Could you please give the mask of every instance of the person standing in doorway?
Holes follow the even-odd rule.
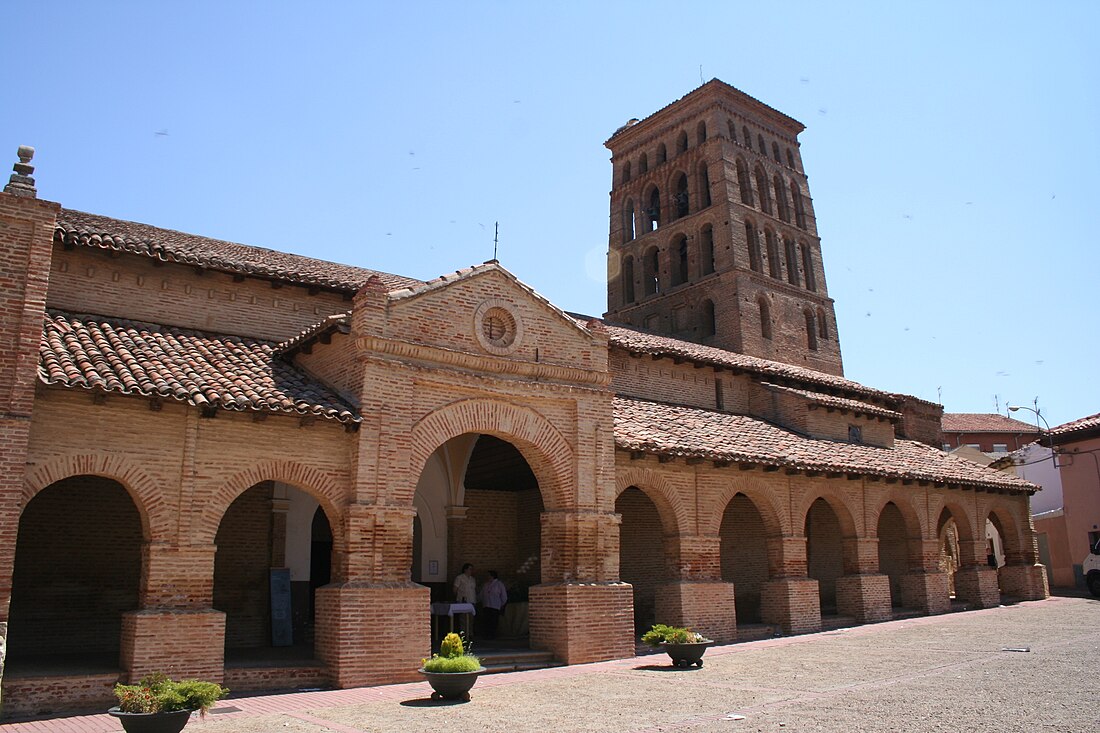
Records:
[[[473,577],[474,567],[471,563],[465,563],[462,567],[461,573],[456,578],[453,584],[453,590],[456,603],[476,603],[477,599],[476,584],[475,578]]]
[[[499,620],[508,601],[506,588],[495,570],[489,570],[490,580],[483,586],[481,594],[482,611],[484,616],[485,632],[488,639],[495,639]]]

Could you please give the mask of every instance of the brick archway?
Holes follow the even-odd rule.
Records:
[[[292,486],[316,499],[328,517],[333,534],[334,547],[341,550],[345,547],[345,536],[342,518],[342,508],[348,491],[334,477],[317,469],[297,462],[269,460],[251,466],[231,477],[206,502],[195,529],[195,541],[200,544],[213,543],[224,515],[232,503],[247,490],[264,481],[275,481]]]
[[[89,453],[59,456],[40,465],[26,476],[21,504],[21,510],[40,492],[61,480],[82,475],[98,476],[116,481],[127,491],[135,505],[141,521],[143,537],[146,542],[170,539],[176,527],[177,508],[162,500],[161,483],[144,470],[138,463],[124,456]]]
[[[470,433],[491,435],[511,443],[528,463],[537,480],[546,512],[567,509],[574,503],[573,491],[575,466],[573,449],[548,419],[532,409],[502,401],[474,398],[450,404],[428,414],[414,425],[411,431],[411,449],[409,463],[409,476],[419,477],[432,453],[440,446],[457,436]],[[412,505],[416,484],[414,479],[401,489],[394,498],[398,504]]]
[[[670,487],[663,477],[658,473],[646,468],[630,468],[616,472],[616,482],[615,501],[630,487],[641,490],[656,506],[664,534],[668,536],[677,536],[683,534],[688,525],[686,513],[680,494]]]
[[[699,519],[700,525],[700,533],[710,535],[719,534],[724,512],[731,501],[739,494],[750,500],[760,514],[768,537],[781,537],[786,529],[783,520],[784,512],[779,505],[777,493],[773,490],[762,489],[733,482],[718,495],[709,511],[703,511]]]

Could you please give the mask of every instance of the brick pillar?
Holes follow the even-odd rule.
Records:
[[[342,688],[417,680],[420,661],[430,653],[430,590],[410,581],[414,508],[381,505],[353,504],[346,507],[347,573],[345,577],[316,591],[316,622],[315,653],[327,666],[330,677],[336,686]]]
[[[720,537],[681,536],[669,538],[665,541],[671,555],[673,580],[656,588],[655,605],[658,622],[670,625],[689,627],[720,643],[728,643],[736,640],[736,618],[733,583],[721,582]]]
[[[778,625],[787,633],[809,633],[821,630],[821,619],[819,589],[819,582],[807,576],[806,538],[802,536],[768,537],[769,567],[773,569],[772,578],[763,586],[761,594],[761,615],[765,623]]]
[[[836,580],[837,605],[838,615],[851,616],[861,623],[877,622],[892,618],[889,576],[878,573],[878,538],[845,538],[843,542],[846,574]]]
[[[1040,564],[1022,564],[1006,565],[998,569],[999,583],[1005,595],[1024,600],[1040,600],[1049,597],[1047,577],[1044,566]]]
[[[620,515],[593,512],[554,511],[542,514],[542,584],[530,588],[529,607],[530,641],[532,648],[551,651],[559,661],[574,664],[634,656],[632,586],[619,581],[617,556]]]
[[[920,557],[908,573],[902,579],[902,606],[929,614],[937,614],[946,612],[950,606],[947,575],[940,569],[939,562],[940,543],[938,539],[920,540]]]
[[[986,564],[986,540],[976,541],[959,540],[961,567],[956,571],[955,578],[956,598],[975,608],[988,608],[1000,605],[1000,591],[997,571]]]
[[[0,351],[0,679],[6,654],[13,568],[27,459],[28,443],[37,377],[38,351],[41,338],[52,253],[52,241],[59,204],[37,199],[30,163],[34,149],[20,147],[16,172],[0,197],[0,343],[4,347]]]
[[[221,682],[224,674],[225,613],[212,608],[214,556],[217,548],[212,544],[200,547],[180,547],[148,542],[143,548],[142,581],[139,596],[140,609],[123,613],[120,655],[120,664],[128,680],[133,682],[150,673],[163,672],[175,677],[189,677]]]

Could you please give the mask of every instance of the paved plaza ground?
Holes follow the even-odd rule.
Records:
[[[762,731],[844,733],[859,731],[1041,732],[1080,733],[1100,731],[1100,600],[1059,597],[967,613],[920,618],[709,649],[702,669],[674,670],[663,655],[537,671],[482,676],[469,703],[435,703],[425,682],[349,690],[292,693],[227,699],[204,722],[195,717],[185,730],[189,733],[328,733],[477,731],[548,733],[552,731],[742,733]],[[1,733],[103,733],[122,729],[112,718],[99,715],[0,725]]]

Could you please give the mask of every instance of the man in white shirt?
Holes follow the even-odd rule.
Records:
[[[473,576],[474,570],[472,563],[465,563],[462,567],[462,571],[456,578],[453,584],[453,590],[456,603],[477,603],[476,581]]]

